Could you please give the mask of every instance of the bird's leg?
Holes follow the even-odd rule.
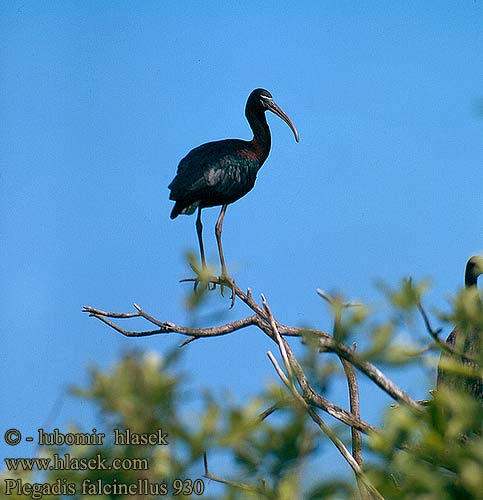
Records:
[[[215,228],[215,232],[219,253],[221,264],[222,271],[221,278],[228,278],[228,275],[225,263],[222,246],[221,235],[224,216],[227,208],[226,204],[222,206]]]
[[[208,275],[208,269],[205,254],[202,234],[203,228],[201,217],[202,208],[199,207],[196,222],[196,227],[200,250],[202,265],[201,275],[195,270],[198,275],[195,281],[194,286],[195,293],[200,281],[206,282],[204,288],[208,288],[210,290],[214,290],[217,285],[210,283],[207,277]]]
[[[200,250],[201,259],[202,263],[202,274],[206,276],[207,267],[205,255],[202,235],[203,227],[201,219],[201,213],[202,209],[200,206],[198,209],[198,213],[196,221],[196,227],[198,238]],[[200,276],[198,276],[194,284],[194,289],[196,293],[196,291],[200,281]],[[210,289],[214,289],[215,287],[211,288],[209,284],[208,287]]]
[[[204,248],[202,235],[203,227],[201,219],[201,213],[202,209],[200,206],[198,209],[198,213],[196,221],[196,227],[199,244],[202,264],[202,270],[206,270],[207,267],[206,262]]]
[[[222,243],[221,238],[223,221],[226,210],[228,205],[226,204],[222,206],[215,228],[215,231],[218,247],[221,264],[222,271],[220,279],[227,282],[231,289],[231,307],[233,307],[235,298],[234,285],[234,281],[229,277],[226,266],[222,247]],[[223,285],[221,285],[221,291],[223,295]]]

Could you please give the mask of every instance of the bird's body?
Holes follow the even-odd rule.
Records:
[[[245,110],[245,114],[253,133],[253,139],[249,141],[238,139],[228,139],[206,143],[190,151],[179,163],[176,176],[168,187],[170,191],[170,199],[176,202],[170,216],[172,220],[180,214],[192,215],[198,208],[196,224],[202,263],[204,270],[206,266],[202,236],[201,210],[208,207],[221,206],[222,208],[216,226],[216,234],[222,269],[222,276],[227,277],[221,242],[222,223],[227,206],[244,196],[254,187],[257,173],[269,155],[271,144],[271,137],[265,113],[268,109],[284,120],[292,130],[298,143],[298,134],[290,119],[274,102],[270,93],[263,89],[255,89],[248,98]]]
[[[460,327],[456,326],[447,338],[446,343],[457,352],[465,355],[456,355],[459,362],[464,366],[472,370],[477,370],[480,366],[475,360],[479,355],[481,350],[480,346],[482,337],[481,332],[478,327],[472,327],[464,333]],[[444,387],[463,391],[476,399],[483,401],[483,381],[481,377],[477,376],[467,376],[449,372],[440,366],[438,367],[437,388]],[[444,353],[440,356],[447,359],[452,354]],[[461,346],[459,340],[463,340]]]
[[[169,186],[171,191],[170,199],[177,201],[171,213],[172,220],[180,214],[192,214],[198,206],[202,208],[230,204],[247,194],[254,186],[257,173],[263,163],[251,146],[250,142],[236,139],[229,139],[204,144],[190,151],[181,161],[178,167],[177,175]]]
[[[478,361],[482,352],[483,331],[480,324],[458,324],[448,336],[446,343],[453,352],[442,352],[438,367],[437,382],[437,389],[446,388],[462,391],[483,402],[483,379],[478,376],[468,376],[450,370],[444,365],[450,360],[456,361],[464,367],[476,371],[481,367]],[[468,260],[465,271],[465,278],[466,300],[472,300],[481,313],[482,305],[476,288],[478,276],[483,274],[483,257],[475,256]]]

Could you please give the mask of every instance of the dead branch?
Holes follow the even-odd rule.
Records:
[[[359,392],[357,378],[353,365],[344,358],[339,357],[345,374],[348,386],[350,410],[353,415],[360,420],[360,409]],[[339,298],[335,298],[318,288],[317,293],[332,306],[334,314],[334,338],[339,338],[338,332],[342,330],[342,316],[344,309],[348,308],[361,306],[363,304],[350,302],[342,302]],[[359,466],[362,466],[362,438],[360,430],[352,426],[351,428],[352,444],[352,454]],[[361,495],[364,496],[365,491],[361,491]],[[355,352],[355,343],[353,349]]]
[[[360,419],[360,408],[358,384],[355,372],[353,367],[349,362],[344,359],[340,359],[347,379],[349,393],[350,411],[356,418]],[[351,430],[352,436],[352,455],[359,465],[362,465],[362,440],[360,431],[352,426]]]
[[[319,337],[320,350],[332,352],[351,363],[355,367],[369,378],[392,398],[399,402],[403,402],[414,409],[419,410],[419,405],[415,400],[393,382],[382,372],[374,365],[356,354],[345,344],[337,341],[326,333],[315,329],[310,329],[294,327],[288,327],[284,325],[279,325],[279,331],[281,336],[301,336],[307,333],[315,335]]]
[[[124,335],[130,337],[140,337],[166,333],[178,333],[184,335],[188,335],[195,338],[210,337],[225,335],[252,325],[258,325],[260,318],[256,315],[233,321],[224,325],[216,327],[196,328],[192,328],[180,325],[170,322],[162,322],[157,320],[144,311],[137,304],[133,304],[138,313],[121,313],[107,312],[88,306],[83,306],[83,312],[88,312],[90,316],[95,317],[115,330]],[[132,318],[135,317],[143,317],[160,328],[146,331],[130,331],[122,328],[106,318]]]
[[[160,334],[177,333],[191,337],[183,345],[199,338],[206,338],[223,335],[230,334],[248,326],[256,326],[277,343],[277,334],[283,337],[302,337],[309,332],[318,337],[321,350],[332,352],[350,363],[367,376],[396,401],[405,403],[415,409],[420,408],[417,402],[395,384],[376,367],[356,354],[345,344],[337,341],[329,334],[320,330],[286,326],[275,319],[265,307],[259,305],[253,298],[249,288],[246,294],[232,281],[232,292],[247,306],[255,313],[251,316],[230,322],[220,326],[203,328],[193,328],[165,321],[159,321],[134,303],[137,313],[124,313],[108,312],[88,306],[83,307],[83,311],[101,321],[114,330],[128,337],[140,337]],[[375,428],[363,422],[353,414],[331,403],[313,389],[305,376],[288,343],[283,339],[286,346],[286,351],[298,380],[302,388],[307,402],[322,409],[339,420],[364,432],[369,432]],[[121,327],[110,319],[117,319],[121,320],[140,317],[159,328],[142,331],[130,331]],[[222,279],[213,277],[210,282],[214,285],[226,286],[226,282]],[[197,281],[193,278],[189,281]]]
[[[332,442],[354,472],[357,481],[372,494],[375,499],[384,500],[382,496],[364,473],[360,465],[336,434],[324,421],[318,414],[313,407],[310,406],[302,395],[297,390],[293,382],[294,374],[288,357],[287,348],[288,344],[279,335],[277,341],[287,374],[285,374],[276,359],[270,351],[267,353],[276,371],[279,375],[282,381],[289,391],[317,425],[327,436]]]

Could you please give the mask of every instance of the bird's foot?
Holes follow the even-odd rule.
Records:
[[[226,268],[222,268],[222,274],[218,277],[214,275],[211,268],[210,268],[203,262],[199,265],[194,256],[189,256],[189,264],[192,270],[195,274],[195,277],[181,279],[180,282],[192,282],[194,294],[193,300],[196,305],[201,300],[206,290],[212,291],[216,289],[217,286],[220,286],[221,295],[224,296],[225,288],[229,287],[231,291],[230,300],[231,300],[230,309],[234,306],[236,296],[235,289],[235,282],[228,274]]]
[[[231,300],[230,309],[234,307],[236,295],[235,292],[235,281],[229,276],[228,276],[225,271],[218,279],[218,280],[220,284],[220,288],[222,296],[224,296],[224,290],[226,286],[230,287],[231,292],[230,299]]]

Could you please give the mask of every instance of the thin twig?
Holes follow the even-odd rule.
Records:
[[[279,409],[284,407],[288,405],[283,403],[284,402],[279,401],[274,404],[265,410],[258,416],[258,420],[261,421],[265,420],[267,418],[272,414]]]
[[[447,347],[446,342],[442,341],[439,336],[443,328],[439,328],[435,330],[432,327],[428,316],[420,300],[417,300],[417,307],[423,319],[426,329],[430,335],[435,341],[437,343],[443,347]]]
[[[325,300],[332,305],[336,305],[337,304],[344,308],[355,307],[360,307],[364,305],[363,303],[357,302],[341,302],[336,299],[322,290],[318,288],[317,290],[316,288],[316,293]]]
[[[278,345],[288,376],[289,381],[293,386],[293,372],[289,362],[288,357],[277,326],[275,319],[269,306],[264,295],[265,294],[261,294],[262,302],[264,308],[268,315],[273,334],[275,337],[275,341]]]
[[[123,313],[107,312],[88,306],[84,306],[83,308],[83,312],[88,312],[90,316],[99,315],[106,316],[104,317],[119,318],[129,318],[138,317],[141,315],[138,313]]]
[[[214,475],[209,472],[208,467],[208,462],[206,450],[203,455],[204,465],[204,476],[206,478],[222,484],[225,484],[234,488],[265,496],[263,491],[259,488],[254,487],[246,484],[237,482],[230,480],[225,479]]]
[[[277,373],[285,385],[289,388],[293,387],[293,384],[288,378],[280,367],[275,357],[272,353],[271,351],[267,351],[267,355],[272,363]]]
[[[448,342],[441,339],[440,334],[442,331],[442,327],[435,330],[432,327],[427,313],[420,300],[419,302],[418,300],[417,307],[422,317],[427,331],[442,351],[453,355],[458,356],[467,361],[478,363],[479,361],[477,358],[463,352],[460,352],[456,347],[452,345]]]

